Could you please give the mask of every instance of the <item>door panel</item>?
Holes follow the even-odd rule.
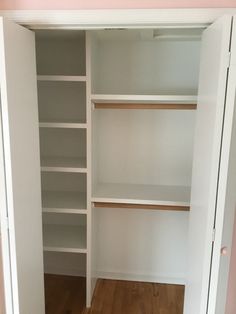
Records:
[[[215,216],[216,203],[218,186],[218,181],[224,113],[229,57],[230,39],[232,16],[226,16],[221,18],[214,23],[203,32],[202,42],[198,101],[193,167],[192,182],[191,205],[189,228],[188,271],[185,293],[185,299],[184,314],[206,314],[208,302],[208,292],[211,262],[212,252],[212,240]]]
[[[1,169],[1,174],[5,173],[5,185],[1,184],[1,192],[6,192],[6,198],[1,198],[1,216],[3,237],[4,273],[7,268],[6,261],[9,260],[11,268],[11,277],[13,310],[14,314],[40,314],[44,313],[43,261],[41,202],[39,144],[37,92],[34,33],[1,17],[0,22],[0,69],[1,105],[3,143],[4,158]],[[8,215],[9,233],[7,227],[7,214]],[[8,238],[9,247],[5,244]],[[7,299],[8,307],[11,300]],[[6,277],[10,278],[6,272]]]
[[[216,221],[215,223],[217,231],[213,249],[212,268],[211,275],[209,299],[209,313],[213,313],[220,314],[225,313],[226,300],[231,250],[232,242],[233,228],[236,204],[236,150],[236,111],[235,107],[236,101],[236,36],[235,17],[234,19],[231,43],[231,59],[228,78],[226,104],[223,135],[219,183],[219,190],[217,202]],[[225,254],[223,254],[222,248],[225,248]]]

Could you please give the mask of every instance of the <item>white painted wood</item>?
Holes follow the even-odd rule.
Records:
[[[157,211],[151,211],[139,209],[129,210],[122,208],[93,208],[93,215],[96,219],[96,228],[93,235],[95,243],[96,262],[94,266],[94,277],[105,275],[111,278],[137,280],[141,281],[145,279],[153,282],[157,279],[161,282],[178,283],[185,283],[186,271],[188,218],[189,212]]]
[[[236,108],[236,24],[235,26],[236,20],[234,16],[233,28],[231,42],[231,58],[228,78],[226,102],[223,135],[220,169],[218,193],[217,202],[215,226],[216,231],[215,236],[215,240],[213,250],[212,265],[210,283],[209,300],[208,313],[220,314],[225,312],[229,274],[230,259],[232,246],[233,228],[236,206],[236,195],[235,191],[236,181]],[[227,255],[221,255],[221,247],[227,247]]]
[[[94,130],[93,143],[93,152],[95,164],[93,168],[94,175],[93,185],[101,183],[138,184],[142,185],[190,186],[191,182],[193,147],[193,138],[196,110],[126,110],[106,110],[93,110],[93,126]]]
[[[167,103],[176,104],[182,103],[180,104],[193,104],[197,103],[197,96],[191,95],[137,95],[118,95],[112,94],[114,95],[98,94],[92,94],[91,96],[91,100],[92,102],[101,103],[123,103],[121,102],[130,103],[159,103],[163,104]]]
[[[7,200],[6,204],[9,224],[9,234],[10,252],[6,250],[7,242],[4,246],[4,254],[10,255],[13,301],[13,314],[24,313],[30,313],[41,314],[45,312],[44,301],[43,264],[41,212],[40,177],[39,144],[39,137],[37,125],[38,117],[36,75],[35,48],[34,33],[1,18],[0,23],[0,69],[1,101],[4,155]],[[6,207],[1,209],[6,213]]]
[[[44,224],[43,229],[44,247],[44,251],[60,252],[77,253],[87,253],[86,242],[86,227],[80,226],[64,225],[48,224]]]
[[[136,204],[159,205],[182,206],[190,206],[190,187],[178,186],[167,186],[155,185],[133,184],[123,184],[105,183],[101,183],[94,187],[92,202],[102,202]]]
[[[37,78],[38,81],[69,81],[74,82],[72,81],[81,82],[85,82],[87,81],[87,77],[85,76],[77,76],[59,75],[38,75]]]
[[[81,210],[86,209],[87,205],[86,199],[87,200],[85,192],[73,191],[43,191],[42,194],[42,202],[43,208],[52,209],[58,209],[71,210],[75,210],[75,213],[79,209]]]
[[[143,28],[156,26],[165,28],[170,26],[184,27],[188,25],[190,27],[199,27],[199,25],[204,26],[215,21],[219,17],[226,14],[234,14],[236,10],[235,8],[215,8],[203,9],[199,8],[187,9],[180,9],[118,9],[96,10],[1,10],[0,14],[21,24],[25,24],[35,28],[41,28],[43,27],[48,29],[52,28],[71,29],[75,28],[82,29],[94,29],[107,27],[111,28],[122,27]]]
[[[153,38],[147,39],[139,37],[133,40],[122,40],[121,32],[128,33],[133,31],[128,29],[117,31],[113,30],[109,31],[113,35],[113,39],[97,39],[97,45],[96,54],[97,64],[95,68],[92,68],[92,76],[97,77],[92,87],[92,94],[149,95],[169,95],[173,97],[181,95],[197,95],[198,77],[200,53],[200,40],[184,41],[176,41],[172,40],[166,41],[158,41]]]
[[[207,310],[209,282],[209,278],[211,265],[212,243],[212,235],[214,223],[215,212],[217,193],[222,134],[222,129],[224,118],[224,110],[226,87],[227,71],[229,60],[228,55],[230,40],[231,20],[231,16],[227,16],[221,18],[210,26],[203,34],[202,43],[199,89],[198,107],[197,114],[197,123],[195,133],[195,144],[193,170],[189,232],[188,266],[187,281],[185,292],[185,301],[184,314],[205,314]]]
[[[8,231],[7,197],[5,172],[4,153],[3,139],[2,120],[2,112],[0,111],[0,142],[0,190],[1,194],[0,201],[0,208],[1,208],[0,212],[1,234],[1,248],[3,272],[4,276],[3,277],[3,282],[5,310],[7,314],[13,314],[13,301],[12,288],[11,275],[10,258],[9,235]],[[1,103],[1,96],[0,98],[0,105]]]
[[[39,127],[44,128],[70,128],[85,129],[87,128],[87,124],[85,123],[80,123],[66,122],[68,123],[60,122],[40,122],[39,125]]]
[[[91,38],[90,34],[86,31],[86,73],[88,80],[86,86],[86,102],[87,122],[88,126],[87,131],[87,146],[86,152],[87,162],[86,160],[88,172],[87,173],[87,255],[86,276],[87,274],[86,281],[86,306],[90,308],[93,295],[93,287],[92,264],[92,215],[91,208],[92,186],[92,164],[91,160],[92,156],[92,148],[91,129],[92,125],[91,114]]]
[[[87,214],[87,210],[85,209],[69,209],[65,208],[67,209],[61,208],[44,208],[42,209],[43,213],[47,213],[64,214],[79,214],[84,215],[84,214],[86,215]]]
[[[87,172],[86,163],[86,159],[84,158],[63,157],[62,157],[42,157],[41,160],[41,170],[44,171],[53,171],[72,172],[77,172],[82,173]]]

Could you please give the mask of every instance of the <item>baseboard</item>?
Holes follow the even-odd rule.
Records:
[[[96,277],[99,278],[103,279],[124,280],[133,281],[146,282],[150,282],[161,283],[170,284],[185,285],[186,281],[183,275],[179,277],[167,276],[160,275],[154,274],[135,274],[120,272],[97,271],[96,271]]]

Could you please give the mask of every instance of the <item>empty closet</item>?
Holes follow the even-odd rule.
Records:
[[[1,130],[1,220],[7,313],[44,314],[43,273],[86,276],[86,305],[90,306],[97,278],[145,281],[186,285],[184,314],[216,314],[216,295],[220,290],[219,267],[227,278],[229,256],[222,261],[219,248],[224,244],[230,247],[235,198],[232,192],[234,173],[232,141],[234,137],[233,126],[235,87],[235,25],[231,16],[225,16],[208,26],[185,26],[156,28],[75,30],[71,29],[43,29],[32,31],[1,18],[0,38]],[[221,295],[220,303],[223,307],[225,295]]]

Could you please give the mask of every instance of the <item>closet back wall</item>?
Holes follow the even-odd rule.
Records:
[[[2,0],[0,2],[0,9],[10,10],[31,9],[54,9],[52,10],[61,9],[109,9],[118,8],[122,9],[128,8],[130,9],[147,8],[205,8],[230,7],[236,7],[236,3],[235,0],[157,0],[135,0],[137,1],[129,0],[88,0],[86,1],[68,0],[61,1],[53,0]]]

